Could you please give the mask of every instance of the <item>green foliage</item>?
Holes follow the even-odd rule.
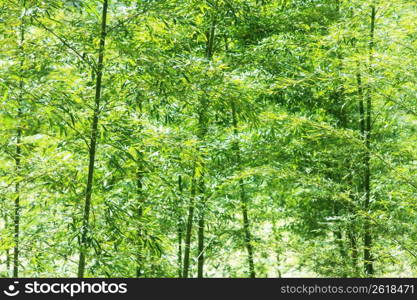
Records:
[[[86,277],[176,277],[182,271],[188,218],[190,206],[196,209],[191,235],[190,275],[196,277],[198,256],[198,218],[205,217],[204,277],[246,277],[251,259],[246,250],[251,248],[257,277],[292,276],[415,276],[417,231],[416,136],[416,3],[412,1],[279,0],[141,1],[109,0],[100,104],[95,106],[101,34],[100,28],[102,1],[74,1],[0,0],[0,276],[12,276],[13,251],[19,250],[20,277],[66,277],[75,275],[84,232],[86,236],[87,262]],[[98,117],[97,140],[89,226],[83,229],[86,186],[90,165],[89,157],[95,112]],[[361,129],[360,103],[369,100],[372,125],[369,146]],[[373,275],[363,271],[366,232],[372,235]],[[364,189],[368,154],[371,181],[369,206]],[[374,35],[370,34],[372,6],[376,8]],[[14,221],[18,213],[20,232],[18,241],[14,235]],[[249,217],[248,228],[243,217],[245,209]]]

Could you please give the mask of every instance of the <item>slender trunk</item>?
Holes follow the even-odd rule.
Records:
[[[370,164],[370,155],[372,120],[372,101],[370,89],[367,90],[366,107],[364,101],[365,96],[360,73],[358,71],[357,76],[357,80],[359,99],[360,129],[366,148],[363,159],[364,167],[363,183],[361,189],[363,190],[365,197],[364,206],[364,210],[368,213],[370,202],[371,187],[370,184],[371,179]],[[370,224],[368,219],[366,218],[364,222],[364,236],[363,240],[364,244],[364,272],[368,275],[373,275],[374,272],[373,267],[373,257],[371,252],[372,244],[372,236],[370,230]],[[372,74],[372,66],[374,43],[375,20],[376,16],[376,11],[374,6],[372,6],[371,11],[370,41],[369,46],[369,70]]]
[[[365,121],[364,102],[363,87],[362,82],[361,75],[359,71],[358,72],[356,75],[358,89],[359,101],[359,114],[360,118],[359,125],[361,136],[364,137],[365,135]]]
[[[366,130],[367,128],[365,115],[364,94],[361,77],[361,75],[358,71],[357,76],[357,80],[359,99],[359,111],[360,119],[359,126],[362,138],[364,139],[365,144],[367,144],[367,135]],[[369,170],[368,149],[366,149],[364,154],[363,163],[364,172],[363,173],[363,180],[359,189],[365,193],[365,199],[364,208],[367,212],[369,204],[369,200],[368,198],[370,193],[369,178],[370,174]],[[366,274],[372,274],[372,263],[370,260],[371,256],[370,251],[370,246],[371,240],[370,238],[368,221],[366,219],[364,222],[364,270]]]
[[[365,178],[364,182],[365,196],[365,203],[364,208],[367,214],[368,213],[370,202],[371,187],[370,186],[371,177],[370,164],[370,148],[371,144],[372,116],[372,105],[371,92],[368,88],[368,92],[366,104],[366,118],[365,141],[366,146],[365,161]],[[364,226],[364,265],[365,273],[372,276],[374,272],[373,267],[373,262],[374,258],[371,252],[372,242],[372,236],[370,228],[370,222],[366,218]],[[372,6],[371,11],[370,45],[369,47],[370,53],[369,63],[370,73],[372,73],[372,61],[374,45],[374,36],[375,26],[376,10],[374,6]]]
[[[20,224],[20,186],[19,182],[15,184],[15,189],[16,197],[14,203],[14,240],[13,263],[13,277],[17,278],[19,274],[19,255],[20,251],[19,246]],[[20,142],[21,144],[22,131],[19,123],[19,127],[17,135],[16,156],[15,162],[16,164],[16,171],[18,176],[20,171],[21,159],[21,147]],[[20,120],[22,113],[21,109],[19,106],[18,119]],[[21,89],[23,85],[21,82]]]
[[[350,257],[353,269],[353,275],[358,277],[359,273],[358,262],[359,254],[357,240],[356,235],[355,235],[358,231],[356,227],[357,217],[355,213],[356,207],[356,203],[359,202],[353,193],[349,190],[349,198],[352,204],[348,206],[348,211],[352,216],[352,218],[349,223],[350,223],[348,228],[346,228],[346,235],[348,239],[349,249],[350,247]],[[353,187],[354,183],[353,182],[353,176],[349,174],[348,181],[349,185]]]
[[[178,233],[177,231],[178,237],[177,235],[178,241],[178,253],[177,257],[178,267],[178,277],[181,278],[183,274],[182,269],[182,237],[183,233],[182,226],[181,224],[178,224]]]
[[[189,272],[190,260],[191,240],[194,214],[195,204],[196,185],[195,172],[195,165],[194,167],[192,177],[191,188],[190,203],[189,203],[187,223],[186,229],[185,244],[184,255],[183,278],[188,278]]]
[[[205,248],[204,238],[205,214],[205,196],[204,171],[203,171],[198,181],[199,206],[198,234],[198,258],[197,275],[199,279],[203,277],[204,264],[205,258],[204,254]],[[207,130],[207,118],[206,116],[207,102],[206,98],[202,97],[200,102],[199,123],[199,137],[200,141],[204,140]],[[207,34],[206,55],[207,60],[210,62],[213,56],[214,46],[215,32],[216,24],[214,18],[209,31]]]
[[[200,196],[199,210],[198,231],[198,256],[197,277],[199,278],[203,278],[204,260],[204,252],[205,248],[204,243],[204,235],[205,215],[204,217],[205,211],[204,189],[204,185],[203,176],[202,176],[199,181],[198,188],[198,192]]]
[[[6,250],[6,272],[7,276],[10,276],[10,252],[8,247]],[[7,234],[8,236],[9,225],[9,221],[7,215],[5,215],[5,220],[4,218],[5,224],[5,231]]]
[[[251,278],[255,278],[256,276],[254,264],[252,240],[250,228],[250,223],[248,215],[247,200],[243,179],[239,179],[239,184],[240,198],[241,208],[243,220],[243,227],[245,238],[245,246],[247,250],[248,258],[248,267],[249,273]],[[236,109],[233,101],[231,105],[232,107],[232,115],[233,129],[236,140],[238,136],[238,123],[236,113]],[[239,142],[237,140],[234,144],[235,155],[237,166],[240,167],[241,163],[241,158]]]
[[[87,183],[85,197],[85,204],[83,218],[80,246],[80,250],[78,270],[78,277],[83,279],[85,270],[85,264],[87,248],[87,238],[89,227],[89,218],[94,175],[94,170],[96,151],[98,131],[98,127],[100,108],[102,85],[103,66],[105,45],[106,33],[106,27],[108,4],[108,0],[103,0],[102,16],[101,25],[100,41],[98,59],[95,95],[95,104],[94,108],[89,149],[89,163]]]
[[[178,263],[178,277],[181,278],[183,274],[182,269],[182,245],[183,227],[183,223],[181,218],[181,214],[179,214],[178,219],[177,229],[178,247],[177,261]],[[178,185],[179,193],[180,197],[182,197],[183,189],[182,182],[182,178],[180,174],[178,177]]]
[[[23,116],[22,108],[22,104],[24,93],[23,69],[24,65],[24,52],[25,30],[24,15],[22,18],[22,22],[20,26],[20,44],[19,46],[21,54],[20,67],[19,91],[18,102],[18,109],[17,118],[18,124],[16,140],[16,154],[15,161],[16,177],[19,177],[21,168],[22,146],[21,148],[22,131],[22,127],[21,120]],[[19,246],[20,228],[20,184],[18,181],[15,185],[15,189],[16,197],[14,201],[14,215],[13,219],[14,227],[14,233],[13,237],[14,241],[13,258],[13,277],[17,278],[19,275],[19,258],[20,250]],[[23,7],[25,11],[26,1],[23,1]]]
[[[243,223],[245,238],[245,244],[247,249],[248,257],[249,273],[251,278],[255,278],[256,276],[254,264],[252,240],[250,229],[250,224],[248,214],[247,201],[245,193],[244,184],[242,179],[239,180],[240,191],[241,207],[243,219]]]
[[[15,208],[14,209],[14,243],[13,262],[13,278],[17,278],[19,274],[19,241],[20,211],[20,195],[19,184],[17,183],[15,188],[15,192],[16,192],[18,196],[16,196],[14,204]],[[19,167],[19,163],[16,163],[16,166]]]

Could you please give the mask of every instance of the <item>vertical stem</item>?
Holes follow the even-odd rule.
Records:
[[[7,276],[10,276],[10,252],[8,247],[6,250],[6,272]],[[6,214],[4,219],[5,223],[5,231],[7,234],[8,235],[9,226],[9,222],[8,217]]]
[[[19,184],[17,183],[15,188],[15,192],[18,194],[15,199],[14,206],[15,206],[14,213],[14,241],[13,264],[13,277],[17,278],[19,273],[19,242],[20,210],[20,197]],[[16,166],[19,167],[19,163],[16,163]]]
[[[366,105],[366,118],[365,141],[366,146],[365,161],[365,178],[364,182],[365,194],[365,203],[364,208],[367,214],[368,213],[370,202],[370,196],[371,190],[370,183],[371,179],[370,164],[370,154],[372,122],[371,115],[372,117],[372,105],[371,92],[372,91],[368,90]],[[372,236],[370,232],[370,223],[366,218],[364,226],[364,263],[365,273],[372,276],[374,272],[373,267],[373,261],[374,259],[371,252],[372,242]],[[374,37],[375,27],[376,11],[375,6],[371,6],[371,11],[370,41],[369,46],[369,63],[370,73],[372,73],[373,50],[374,48]]]
[[[204,254],[205,248],[204,237],[205,215],[205,199],[204,195],[205,191],[204,182],[204,171],[203,171],[198,181],[198,194],[200,195],[199,200],[199,209],[198,232],[198,258],[197,275],[199,279],[203,277],[204,264],[205,258]],[[207,115],[206,117],[207,102],[206,98],[202,97],[200,101],[199,122],[199,133],[198,133],[200,141],[204,140],[207,130]],[[210,28],[209,32],[207,34],[206,55],[206,59],[211,62],[213,55],[216,24],[214,17],[213,19]]]
[[[183,274],[182,269],[182,236],[183,232],[181,224],[179,224],[178,227],[178,259],[177,257],[178,265],[178,277],[181,278]]]
[[[195,165],[194,167],[192,177],[191,187],[190,204],[189,202],[188,214],[186,230],[185,242],[184,257],[183,278],[188,278],[189,272],[190,261],[191,239],[193,223],[194,209],[195,196],[196,192]]]
[[[363,91],[362,78],[360,72],[358,71],[356,75],[358,89],[359,101],[359,111],[360,119],[359,126],[362,137],[365,137],[365,115],[364,108]]]
[[[177,260],[178,262],[178,277],[181,278],[183,274],[182,267],[182,243],[183,229],[183,225],[181,217],[181,213],[179,213],[178,220],[177,228],[178,248]],[[178,177],[178,184],[179,194],[181,198],[182,196],[183,189],[182,182],[182,178],[180,174]]]
[[[359,126],[362,138],[367,146],[367,134],[366,129],[367,129],[365,113],[364,96],[362,81],[360,72],[358,70],[357,76],[357,80],[359,99],[359,111],[360,119]],[[365,193],[365,202],[364,207],[367,211],[369,204],[369,197],[370,189],[369,182],[369,162],[368,157],[369,153],[367,148],[364,153],[363,164],[364,171],[363,175],[363,179],[360,185],[360,189]],[[364,270],[367,275],[369,271],[372,271],[372,262],[371,265],[369,259],[370,257],[370,244],[369,225],[366,219],[364,222]]]
[[[199,180],[198,189],[199,195],[200,195],[198,229],[198,254],[197,277],[199,278],[203,278],[204,260],[204,252],[205,248],[204,244],[204,234],[205,218],[204,213],[205,215],[204,186],[203,175]]]
[[[247,250],[248,256],[248,265],[249,273],[251,278],[255,278],[256,276],[254,264],[252,240],[251,235],[250,228],[250,224],[248,215],[247,200],[243,179],[239,178],[239,182],[240,198],[241,206],[243,221],[243,226],[245,237],[245,245]],[[238,135],[238,122],[237,120],[235,103],[232,100],[232,113],[233,129],[236,142],[234,143],[236,162],[239,168],[241,164],[240,148],[238,140],[237,141]]]
[[[19,46],[21,54],[20,66],[19,75],[20,76],[19,83],[18,111],[17,117],[18,123],[16,141],[16,155],[15,159],[16,177],[20,175],[21,164],[22,150],[21,146],[22,132],[22,127],[21,120],[23,116],[22,105],[24,90],[23,92],[24,86],[23,75],[24,59],[25,23],[24,24],[25,17],[23,14],[22,21],[20,27],[20,44]],[[13,258],[13,277],[17,278],[19,275],[19,258],[20,250],[19,246],[20,226],[20,184],[18,181],[15,185],[15,189],[16,197],[14,201],[14,216],[13,220],[14,226],[14,233],[13,237],[14,241]],[[24,14],[25,12],[26,0],[23,3]]]
[[[94,175],[94,170],[96,150],[98,131],[98,127],[102,86],[103,65],[106,34],[106,28],[108,4],[108,0],[103,0],[101,27],[98,61],[95,94],[95,104],[94,108],[89,150],[89,163],[87,183],[85,197],[85,204],[83,218],[81,240],[79,260],[78,271],[78,277],[83,279],[85,270],[85,264],[87,248],[87,239],[89,223],[89,218],[91,203],[91,199]]]

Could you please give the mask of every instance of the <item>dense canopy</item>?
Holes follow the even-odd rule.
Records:
[[[408,0],[15,0],[0,0],[0,277],[329,277],[416,276],[417,252],[417,45],[417,2]]]

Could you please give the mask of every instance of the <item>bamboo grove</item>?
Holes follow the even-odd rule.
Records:
[[[83,0],[0,0],[0,277],[287,277],[302,276],[327,277],[417,276],[417,239],[417,114],[417,2],[405,0]]]

